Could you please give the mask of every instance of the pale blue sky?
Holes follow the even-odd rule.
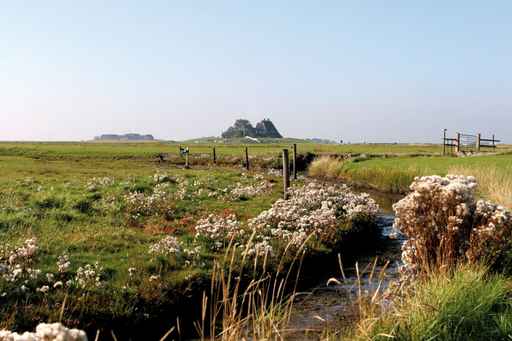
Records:
[[[163,1],[19,1],[2,1],[0,5],[0,140],[86,140],[98,134],[131,132],[150,133],[161,139],[181,139],[218,134],[236,118],[243,117],[255,121],[269,116],[285,136],[342,139],[349,141],[438,141],[443,128],[496,134],[507,141],[512,129],[512,1]]]

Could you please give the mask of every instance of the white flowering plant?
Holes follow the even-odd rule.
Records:
[[[115,184],[115,179],[111,177],[94,177],[88,181],[86,185],[86,189],[91,192],[97,191],[104,188],[112,186]]]
[[[168,183],[158,183],[153,189],[152,193],[148,194],[140,192],[130,192],[124,196],[124,204],[125,202],[124,210],[130,222],[135,223],[141,221],[143,218],[157,215],[158,216],[162,216],[166,219],[172,219],[174,206],[174,198],[169,191],[169,187]]]
[[[475,193],[477,183],[474,177],[469,176],[447,175],[446,177],[436,176],[416,177],[410,188],[412,192],[393,206],[396,214],[395,227],[408,237],[402,248],[403,273],[411,276],[437,270],[450,270],[457,264],[463,262],[484,262],[492,266],[497,266],[507,256],[511,249],[512,231],[512,214],[503,207],[481,200],[476,200]]]
[[[232,241],[238,241],[243,236],[244,232],[239,221],[234,214],[229,214],[225,216],[211,214],[207,217],[199,220],[195,227],[195,236],[196,240],[204,242],[211,250],[219,250],[223,248]]]
[[[256,245],[261,249],[265,243],[264,249],[271,251],[270,242],[275,245],[277,241],[282,245],[298,248],[309,238],[328,245],[335,245],[342,237],[342,233],[348,226],[358,220],[366,220],[370,226],[378,213],[379,206],[367,194],[354,194],[346,185],[339,185],[325,184],[313,181],[308,183],[304,186],[290,188],[288,200],[277,200],[270,209],[263,212],[249,221],[249,226],[252,230],[257,232],[255,237]]]
[[[35,332],[25,332],[21,334],[7,330],[0,330],[0,341],[87,341],[87,336],[84,331],[76,329],[69,329],[59,323],[48,324],[46,323],[41,323],[36,328]]]
[[[274,184],[259,177],[256,178],[261,181],[253,184],[247,184],[245,185],[239,182],[234,187],[230,189],[230,193],[229,198],[232,200],[244,200],[264,194],[270,192]]]

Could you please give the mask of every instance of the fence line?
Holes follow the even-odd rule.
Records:
[[[447,151],[447,147],[450,147],[452,152],[454,148],[456,153],[467,151],[473,151],[480,152],[484,148],[489,148],[496,149],[496,143],[498,143],[502,141],[495,139],[495,135],[493,134],[491,139],[482,138],[481,133],[475,134],[467,134],[458,132],[455,138],[451,138],[447,137],[445,128],[443,136],[443,155],[446,155]]]

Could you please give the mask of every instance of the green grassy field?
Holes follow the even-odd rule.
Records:
[[[270,208],[282,195],[281,177],[260,170],[247,173],[240,167],[213,166],[205,162],[186,169],[165,162],[157,163],[155,155],[159,153],[178,153],[178,144],[149,143],[0,143],[0,237],[3,242],[0,246],[0,328],[28,330],[38,321],[56,321],[62,317],[66,325],[87,328],[107,326],[120,331],[127,322],[164,333],[175,321],[162,322],[161,316],[169,316],[188,297],[197,297],[193,309],[200,309],[200,291],[205,288],[215,260],[223,255],[222,249],[216,249],[215,242],[195,238],[194,228],[200,220],[212,214],[224,218],[234,215],[244,229],[249,219]],[[480,183],[480,195],[509,206],[512,195],[512,154],[459,157],[432,156],[440,147],[433,145],[329,145],[299,144],[299,153],[312,152],[318,154],[357,154],[355,158],[340,161],[332,158],[317,162],[311,169],[312,175],[345,179],[392,192],[404,192],[416,175],[459,173],[476,176]],[[13,251],[30,238],[37,238],[37,257],[27,257],[17,278],[6,277],[2,264],[8,264]],[[184,250],[173,256],[157,256],[147,251],[167,237],[174,236]],[[264,158],[278,155],[289,144],[249,145],[251,155]],[[244,150],[242,145],[217,145],[219,155],[236,156]],[[69,256],[70,268],[63,272],[56,271],[58,256]],[[191,152],[208,156],[211,145],[191,145]],[[321,253],[329,250],[330,244],[317,241],[310,249]],[[276,269],[284,258],[275,257]],[[48,281],[45,274],[53,274],[57,277]],[[343,232],[350,231],[351,225],[343,225]],[[84,281],[87,291],[80,287],[80,280]],[[263,185],[257,194],[249,194]],[[239,189],[246,194],[233,195]]]
[[[479,191],[481,196],[512,207],[512,155],[507,153],[498,155],[488,155],[464,157],[443,157],[439,156],[431,157],[424,156],[418,157],[408,157],[404,156],[394,157],[379,157],[364,159],[359,158],[345,161],[326,159],[310,169],[310,173],[317,176],[343,179],[357,183],[363,186],[369,186],[385,192],[402,193],[406,192],[414,177],[424,175],[445,175],[450,173],[475,176],[480,184]]]
[[[0,237],[3,243],[0,247],[0,329],[30,330],[36,321],[59,321],[61,312],[66,325],[88,329],[109,326],[118,331],[128,322],[163,333],[176,321],[162,323],[162,316],[191,316],[182,305],[193,297],[195,303],[186,305],[199,316],[201,294],[206,288],[214,261],[222,255],[227,242],[197,236],[195,229],[198,223],[211,215],[220,219],[236,219],[236,230],[247,230],[249,234],[238,238],[249,248],[251,239],[247,221],[270,208],[282,195],[282,177],[263,171],[246,172],[243,168],[201,165],[187,169],[158,161],[151,157],[154,153],[178,148],[160,143],[124,144],[75,143],[41,144],[34,143],[20,144],[11,143],[0,146]],[[265,259],[265,269],[271,273],[293,261],[296,255],[286,255],[286,243],[276,238],[255,245],[271,244],[276,255]],[[333,247],[335,238],[342,238],[339,233],[329,237],[334,241],[312,240],[307,253],[323,254]],[[213,235],[230,223],[226,220],[206,224],[207,231]],[[57,271],[60,256],[67,256],[71,265],[63,272]],[[150,253],[154,245],[171,250],[165,255]],[[350,233],[351,221],[339,222],[340,231]],[[30,240],[36,240],[37,256],[28,256],[30,247]],[[269,155],[268,145],[260,149],[262,154]],[[173,243],[179,243],[179,252],[173,250]],[[162,244],[168,236],[176,239]],[[13,252],[24,256],[19,259],[13,256]],[[187,328],[194,330],[189,319]],[[301,186],[302,179],[293,183]]]
[[[140,158],[144,159],[153,158],[160,153],[167,153],[178,156],[180,144],[174,144],[162,142],[132,143],[83,142],[55,143],[36,143],[32,142],[22,143],[1,142],[0,147],[0,156],[22,156],[34,158],[52,158],[56,159],[69,158],[104,158],[109,159],[118,158]],[[346,153],[359,154],[363,153],[370,154],[438,154],[442,152],[442,147],[438,145],[424,144],[364,144],[322,145],[310,143],[298,143],[298,153],[305,153],[309,152],[318,154],[325,153],[341,154]],[[180,145],[189,147],[191,154],[203,154],[207,157],[212,151],[212,146],[216,147],[218,156],[242,156],[247,145],[251,156],[278,156],[283,148],[290,148],[293,141],[282,143],[235,145],[231,144],[206,144],[184,143]]]
[[[54,311],[63,301],[66,294],[69,310],[66,315],[74,318],[81,317],[90,322],[103,316],[118,317],[140,316],[134,309],[151,312],[154,307],[165,306],[175,301],[175,296],[183,294],[183,288],[196,279],[207,279],[214,253],[203,247],[199,256],[203,263],[190,266],[179,266],[172,261],[160,261],[148,252],[149,247],[171,233],[187,246],[193,239],[192,228],[198,220],[212,214],[235,214],[238,219],[245,221],[267,208],[281,195],[281,187],[276,185],[260,195],[245,199],[221,198],[223,190],[237,185],[247,186],[260,182],[251,175],[242,175],[241,170],[221,168],[188,170],[164,167],[146,160],[106,160],[101,157],[73,160],[45,160],[16,156],[0,156],[0,237],[2,241],[0,260],[2,259],[2,248],[18,247],[29,238],[37,238],[38,258],[29,266],[38,269],[43,273],[55,273],[57,257],[66,253],[71,263],[69,274],[62,276],[61,280],[73,280],[77,268],[98,262],[101,266],[102,279],[108,287],[94,289],[84,298],[70,290],[42,296],[34,295],[36,287],[43,285],[43,280],[37,280],[29,286],[33,296],[26,296],[8,282],[0,280],[0,291],[10,295],[0,297],[0,327],[30,329],[33,319],[50,320],[55,319]],[[155,174],[163,174],[173,181],[164,181],[166,198],[157,197],[149,204],[149,200],[156,187]],[[126,198],[131,193],[142,193],[144,202],[130,205]],[[150,276],[158,276],[158,285],[149,282]],[[164,294],[170,290],[178,290],[174,295]],[[179,190],[183,192],[183,198],[177,199]],[[147,308],[140,307],[142,301],[147,302]],[[136,269],[136,274],[130,275],[130,268]],[[90,150],[81,154],[92,155]],[[274,181],[270,175],[266,180]]]

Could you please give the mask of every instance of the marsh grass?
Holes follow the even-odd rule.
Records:
[[[416,176],[437,174],[443,176],[447,174],[473,175],[477,178],[479,185],[479,196],[498,203],[512,209],[512,154],[503,154],[501,155],[494,155],[466,157],[405,157],[401,156],[388,158],[376,157],[357,162],[326,156],[318,158],[310,165],[308,172],[310,176],[328,179],[336,179],[350,182],[363,187],[370,187],[382,191],[392,193],[405,193],[409,192],[409,186]]]
[[[292,311],[304,255],[304,248],[311,236],[310,235],[299,248],[293,251],[290,243],[285,249],[285,253],[274,271],[267,272],[268,260],[268,253],[257,255],[253,258],[246,256],[248,249],[240,251],[232,242],[226,249],[224,256],[215,261],[211,276],[210,293],[203,293],[201,321],[196,321],[195,325],[201,340],[221,340],[225,341],[246,340],[284,340],[288,332],[287,327]],[[285,262],[287,258],[292,260]],[[241,256],[241,261],[237,260]]]
[[[394,297],[390,306],[381,306],[376,309],[366,309],[355,333],[352,337],[357,340],[387,340],[391,339],[402,340],[487,340],[508,339],[512,334],[512,308],[510,300],[510,281],[501,275],[490,275],[485,267],[477,265],[461,265],[454,272],[434,273],[429,277],[423,278]]]
[[[339,180],[351,182],[364,187],[370,187],[392,193],[401,193],[405,192],[408,186],[417,174],[422,173],[418,168],[411,166],[405,169],[387,168],[370,168],[364,167],[366,159],[358,161],[354,160],[345,160],[328,156],[324,156],[313,161],[308,170],[309,175],[315,177],[334,180]]]
[[[442,150],[440,145],[430,144],[317,144],[299,140],[287,139],[279,139],[269,143],[248,144],[240,139],[237,143],[221,143],[207,142],[197,143],[193,141],[178,143],[169,143],[157,141],[153,142],[135,143],[127,142],[121,143],[99,142],[94,143],[86,142],[0,142],[0,156],[14,156],[31,158],[60,160],[101,159],[107,160],[118,159],[133,160],[156,159],[158,154],[164,153],[179,159],[179,145],[188,146],[191,154],[194,158],[211,158],[212,147],[216,146],[218,157],[244,157],[244,146],[249,146],[250,155],[261,156],[279,156],[283,148],[291,148],[292,143],[297,143],[299,153],[310,153],[320,154],[325,153],[340,154],[344,153],[359,154],[365,153],[382,155],[387,154],[403,155],[408,154],[431,155],[440,154]]]
[[[512,164],[508,167],[498,167],[491,165],[488,167],[453,166],[447,171],[452,174],[459,174],[469,176],[473,176],[477,179],[478,185],[477,191],[485,198],[488,200],[499,203],[509,208],[512,208]]]

